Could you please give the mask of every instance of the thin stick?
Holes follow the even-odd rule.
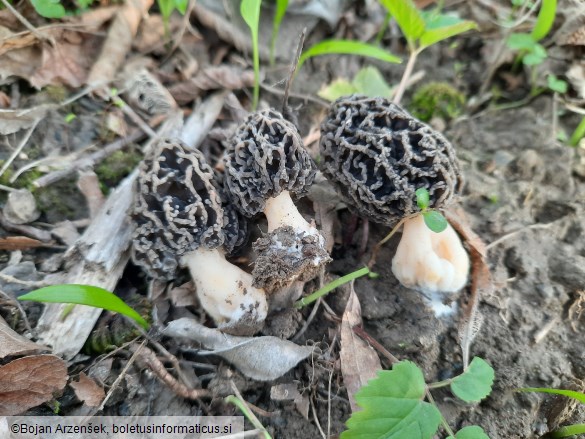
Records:
[[[301,55],[305,37],[306,33],[306,26],[301,32],[298,43],[296,53],[290,68],[289,74],[284,91],[282,113],[286,114],[288,110],[288,101],[290,88],[294,79],[299,60]]]
[[[27,143],[37,126],[41,119],[37,118],[33,123],[26,134],[23,138],[18,146],[6,161],[0,170],[0,176],[5,172]],[[6,0],[1,0],[4,1]]]
[[[373,250],[369,261],[367,265],[370,269],[375,264],[376,258],[378,253],[380,249],[387,241],[391,239],[393,235],[397,232],[407,219],[411,218],[413,216],[409,216],[402,219],[394,227],[382,240],[377,243]]]
[[[34,335],[35,334],[28,320],[26,313],[22,307],[20,302],[1,290],[0,291],[0,295],[1,295],[6,298],[7,301],[18,309],[19,313],[20,313],[26,328],[29,333]]]
[[[358,326],[354,326],[352,331],[371,345],[387,359],[392,364],[398,363],[400,360],[392,354],[362,328]]]
[[[133,354],[123,369],[110,388],[107,394],[99,407],[95,412],[103,411],[105,405],[112,395],[114,391],[119,385],[122,379],[123,379],[131,365],[133,364],[140,352],[145,345],[147,341],[145,338],[139,347],[135,349]]]
[[[313,416],[317,427],[319,431],[324,439],[327,439],[327,437],[320,424],[317,416],[316,409],[314,403],[313,398],[310,398],[310,403],[312,411]]]
[[[555,223],[553,222],[545,224],[534,224],[518,230],[509,233],[497,239],[486,246],[486,251],[487,251],[507,240],[512,237],[524,231],[532,229],[548,229]]]
[[[254,414],[249,407],[247,402],[243,398],[236,385],[230,379],[230,385],[235,395],[231,395],[225,398],[226,402],[236,405],[253,425],[257,429],[261,430],[264,435],[265,439],[272,439],[271,435],[268,432],[262,424]]]
[[[312,310],[310,314],[306,320],[303,326],[291,340],[291,341],[295,342],[303,335],[310,325],[316,314],[322,301],[322,297],[319,297],[315,303]]]
[[[6,0],[1,0],[5,7],[10,10],[19,21],[34,35],[41,41],[49,41],[54,47],[55,43],[53,38],[44,34],[40,32],[22,15]]]
[[[327,403],[328,409],[327,430],[327,437],[329,438],[331,435],[331,394],[332,378],[334,369],[332,368],[330,372],[328,383],[328,396]]]

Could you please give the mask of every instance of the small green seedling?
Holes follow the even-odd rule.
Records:
[[[65,116],[64,121],[67,123],[69,123],[76,119],[77,117],[75,113],[69,113]]]
[[[418,207],[420,208],[425,223],[429,229],[436,233],[439,233],[447,229],[448,223],[444,216],[439,212],[433,209],[429,209],[430,198],[428,190],[424,188],[418,188],[415,193]]]
[[[579,124],[574,131],[569,141],[569,145],[573,147],[576,147],[580,145],[581,139],[585,138],[585,117],[583,117]]]
[[[62,303],[86,305],[119,313],[124,315],[132,319],[145,329],[149,329],[149,324],[143,317],[116,295],[105,289],[98,287],[86,285],[70,284],[55,285],[42,288],[32,291],[19,297],[18,300],[53,303]]]
[[[275,58],[275,47],[281,23],[288,7],[288,0],[276,0],[276,6],[275,13],[273,21],[273,27],[270,45],[270,64],[274,66]]]
[[[394,98],[394,103],[399,103],[405,90],[409,79],[413,71],[417,56],[425,49],[439,42],[467,31],[477,28],[476,22],[463,20],[454,15],[441,13],[439,7],[429,11],[419,11],[411,0],[381,0],[382,4],[396,21],[407,41],[410,54],[404,73]]]
[[[372,66],[361,68],[351,82],[345,79],[337,79],[317,93],[319,96],[330,101],[334,101],[343,96],[354,94],[358,94],[370,97],[390,97],[393,92],[393,88],[389,86],[378,69]]]
[[[259,25],[261,0],[242,0],[240,4],[240,12],[242,17],[250,29],[251,33],[253,48],[253,60],[255,83],[254,82],[253,100],[252,107],[254,111],[257,107],[259,98],[260,69],[258,31]]]
[[[169,23],[170,17],[173,11],[176,10],[180,12],[183,16],[186,12],[188,4],[188,0],[157,0],[157,3],[162,16],[166,34],[168,34],[169,30]]]
[[[327,284],[313,293],[295,302],[294,307],[299,309],[315,301],[338,287],[358,278],[367,275],[371,278],[378,278],[378,274],[370,271],[368,267],[363,268],[355,271],[337,279]]]
[[[451,379],[426,385],[422,371],[415,363],[408,361],[399,361],[389,370],[378,372],[378,377],[370,381],[355,394],[355,400],[362,410],[353,413],[347,423],[348,430],[341,434],[341,439],[363,438],[366,431],[370,437],[390,439],[430,439],[436,434],[441,424],[449,435],[448,439],[490,439],[480,426],[468,426],[454,433],[439,410],[429,390],[449,386],[454,395],[465,402],[479,402],[490,394],[495,374],[491,366],[481,358],[475,357],[465,371],[460,375]]]
[[[248,407],[244,400],[239,396],[233,395],[229,395],[223,400],[227,403],[230,403],[235,405],[244,415],[252,424],[255,428],[261,432],[265,439],[272,439],[272,437],[254,414]]]
[[[535,392],[559,395],[574,399],[585,405],[585,393],[576,391],[559,389],[543,388],[521,388],[517,391],[526,392]],[[572,425],[564,426],[550,433],[546,436],[554,439],[572,437],[581,434],[585,434],[585,424],[574,424]]]

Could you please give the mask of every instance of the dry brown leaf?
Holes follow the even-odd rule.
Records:
[[[95,172],[91,171],[80,171],[77,183],[77,187],[84,196],[87,202],[90,213],[90,217],[91,219],[95,218],[97,214],[105,202],[105,198],[100,188],[100,182]]]
[[[0,359],[10,356],[17,356],[34,354],[49,350],[49,348],[35,343],[17,333],[11,329],[2,317],[0,317]],[[0,374],[0,381],[2,380],[2,376]]]
[[[105,397],[104,389],[98,385],[95,381],[88,377],[85,373],[81,372],[78,381],[73,381],[69,384],[73,389],[78,399],[90,407],[98,407]]]
[[[0,250],[14,251],[15,250],[25,250],[40,247],[47,246],[47,244],[35,239],[30,238],[23,236],[11,236],[4,238],[0,238]]]
[[[54,395],[63,389],[67,381],[67,367],[65,361],[55,355],[37,355],[20,358],[0,367],[0,415],[5,416],[16,415],[52,399]]]
[[[11,98],[5,93],[1,91],[0,92],[0,108],[5,109],[10,107],[11,102]]]
[[[122,64],[125,60],[127,54],[130,50],[133,39],[137,32],[138,26],[143,16],[147,14],[148,9],[152,6],[154,0],[130,0],[119,10],[108,32],[108,36],[102,47],[100,56],[92,67],[87,80],[88,85],[92,86],[94,85],[101,86],[113,80],[115,75]]]
[[[169,91],[175,100],[180,104],[184,104],[189,102],[200,96],[203,91],[218,89],[236,90],[253,86],[254,82],[254,74],[252,70],[244,70],[230,66],[220,66],[216,67],[208,67],[198,72],[195,77],[183,82],[178,83],[169,88]]]
[[[341,323],[341,349],[340,353],[341,369],[345,386],[347,390],[352,412],[360,410],[355,401],[354,397],[355,393],[371,379],[375,378],[377,371],[382,369],[379,358],[375,350],[371,347],[353,331],[353,327],[360,326],[362,322],[360,304],[352,282],[349,286],[350,292]]]

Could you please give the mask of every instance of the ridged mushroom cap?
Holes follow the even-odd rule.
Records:
[[[430,207],[439,208],[449,203],[462,186],[462,178],[453,148],[443,135],[415,118],[403,109],[384,98],[369,98],[355,95],[341,98],[333,103],[327,116],[321,127],[320,149],[323,160],[323,172],[334,184],[351,209],[375,222],[386,224],[391,226],[404,217],[420,210],[417,205],[415,191],[420,188],[427,188],[430,196]]]
[[[231,208],[223,210],[220,191],[215,182],[213,170],[205,161],[204,155],[200,151],[188,149],[179,139],[161,139],[155,146],[147,158],[140,164],[136,199],[133,214],[137,227],[134,233],[133,250],[133,260],[153,276],[169,279],[174,277],[179,265],[180,257],[201,247],[211,249],[224,245],[229,252],[245,238],[245,230],[241,226],[241,217]]]
[[[238,128],[226,152],[224,186],[231,200],[241,212],[250,217],[264,210],[267,199],[278,196],[282,191],[288,191],[299,197],[305,194],[315,178],[316,166],[303,145],[301,137],[296,127],[275,110],[270,109],[251,114]]]

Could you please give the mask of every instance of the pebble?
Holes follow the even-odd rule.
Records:
[[[35,198],[31,192],[25,189],[21,189],[9,193],[8,199],[4,207],[3,212],[7,220],[15,224],[25,224],[30,223],[38,219],[40,215],[40,211],[37,207]]]

